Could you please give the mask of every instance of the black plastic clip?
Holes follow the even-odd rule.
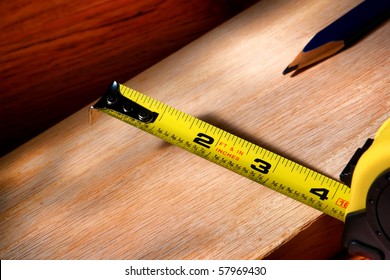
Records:
[[[158,115],[158,113],[149,110],[135,102],[127,98],[121,94],[119,85],[115,80],[110,86],[104,95],[92,108],[99,109],[110,109],[140,121],[144,123],[151,123],[155,121]]]
[[[358,161],[363,154],[363,153],[367,151],[368,149],[372,144],[374,140],[370,138],[368,138],[363,146],[363,147],[357,149],[356,151],[343,170],[339,175],[340,181],[350,187],[351,185],[352,179],[352,175]]]

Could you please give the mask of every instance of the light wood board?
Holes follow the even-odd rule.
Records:
[[[247,259],[264,258],[321,217],[321,213],[194,155],[166,143],[118,120],[104,116],[93,126],[87,124],[87,107],[0,159],[0,259]],[[315,33],[356,5],[356,1],[264,0],[127,82],[128,86],[181,110],[332,177],[336,178],[356,149],[375,133],[382,122],[389,117],[390,26],[387,22],[351,48],[293,77],[282,76],[281,72]],[[330,232],[328,240],[335,240]],[[20,113],[21,118],[29,117]]]

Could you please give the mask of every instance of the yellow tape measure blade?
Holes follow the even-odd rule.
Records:
[[[344,221],[345,211],[349,202],[350,189],[345,185],[308,168],[212,125],[125,86],[114,83],[109,90],[93,107],[99,110],[156,136],[168,142],[235,172],[252,180],[336,218]]]

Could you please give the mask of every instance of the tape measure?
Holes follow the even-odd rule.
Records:
[[[350,199],[350,190],[348,186],[277,154],[201,120],[118,83],[114,81],[105,94],[90,110],[90,117],[96,109],[156,136],[170,143],[237,173],[260,184],[321,211],[340,220],[344,221],[346,209]]]

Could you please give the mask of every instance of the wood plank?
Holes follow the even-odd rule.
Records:
[[[151,0],[141,1],[127,0],[71,1],[63,0],[34,2],[24,0],[0,1],[0,66],[1,80],[0,84],[2,109],[0,113],[0,130],[5,131],[0,140],[0,157],[66,117],[72,114],[100,96],[100,89],[106,86],[107,81],[115,79],[123,82],[164,58],[228,19],[255,1],[246,0],[239,3],[231,0],[205,1],[167,1]],[[18,117],[21,113],[30,115],[27,119]]]
[[[273,260],[314,260],[333,259],[339,256],[343,256],[344,259],[348,258],[347,251],[342,246],[340,241],[342,237],[342,231],[344,223],[341,221],[333,218],[324,214],[324,215],[315,220],[314,222],[306,227],[301,229],[301,231],[290,240],[264,257],[264,259]]]
[[[118,120],[105,116],[92,127],[87,124],[87,107],[0,159],[0,258],[5,259],[257,259],[266,257],[322,217],[321,213],[209,162],[170,145]],[[332,177],[336,178],[355,150],[363,144],[367,137],[372,137],[382,122],[389,117],[389,22],[383,25],[355,46],[293,77],[282,76],[281,72],[312,35],[355,5],[355,1],[263,0],[257,4],[125,83],[150,96]],[[324,237],[334,243],[339,235],[339,227],[335,227],[335,233]],[[320,259],[323,246],[316,248]]]

